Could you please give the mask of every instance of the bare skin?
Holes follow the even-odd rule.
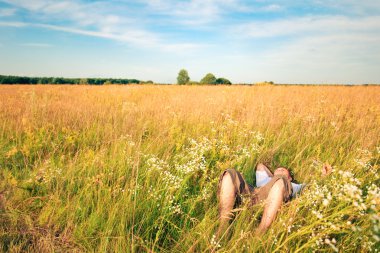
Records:
[[[285,190],[285,186],[283,181],[282,180],[278,180],[272,187],[270,191],[266,201],[262,218],[258,228],[257,227],[256,234],[259,235],[265,233],[272,223],[276,217],[277,213],[281,206],[283,202],[283,195]]]
[[[284,181],[278,180],[272,187],[268,195],[264,209],[263,215],[259,226],[255,233],[259,235],[265,233],[270,226],[274,220],[283,202],[283,197],[285,189]],[[283,167],[279,167],[274,171],[274,175],[283,175],[287,177],[291,182],[292,180],[289,170]],[[271,178],[273,175],[269,169],[265,165],[260,163],[257,167],[257,170],[261,170],[266,172]]]
[[[221,237],[221,233],[226,231],[229,225],[229,222],[234,216],[232,212],[235,203],[236,193],[237,193],[233,185],[232,178],[227,172],[223,177],[221,184],[219,199],[220,220],[220,224],[219,229],[217,234],[219,239]],[[276,217],[277,213],[281,207],[283,202],[283,197],[285,189],[284,181],[278,180],[272,187],[268,195],[265,205],[262,219],[261,220],[259,226],[256,231],[256,235],[264,234],[273,222]],[[288,169],[281,167],[277,168],[273,173],[263,164],[261,163],[257,165],[257,171],[265,171],[268,176],[272,177],[275,175],[282,175],[287,177],[291,181],[293,180]],[[329,175],[333,171],[333,167],[331,165],[326,163],[323,166],[321,171],[322,177]]]
[[[223,177],[221,184],[219,200],[220,222],[219,228],[217,234],[220,239],[222,231],[223,233],[228,228],[229,222],[233,217],[232,211],[235,203],[236,193],[231,176],[227,172]],[[283,202],[283,197],[285,189],[284,181],[278,180],[272,187],[270,191],[265,205],[262,219],[258,228],[255,234],[263,234],[270,226],[274,220]],[[289,172],[286,168],[281,167],[275,170],[274,175],[283,175],[287,176],[291,181],[292,179]],[[273,177],[272,173],[265,165],[260,163],[257,167],[257,170],[261,171],[265,171],[269,176]]]
[[[277,168],[274,172],[274,175],[281,175],[285,176],[291,181],[293,180],[290,174],[289,170],[283,167],[281,167]]]
[[[257,166],[256,170],[259,171],[264,171],[271,177],[273,177],[273,173],[262,163],[259,163]]]
[[[226,231],[229,225],[230,220],[234,217],[233,216],[232,211],[234,207],[236,195],[236,191],[233,185],[233,182],[231,177],[230,174],[226,173],[223,178],[221,184],[220,193],[219,206],[220,218],[219,216],[220,223],[219,228],[217,234],[219,239],[221,237],[222,233]]]

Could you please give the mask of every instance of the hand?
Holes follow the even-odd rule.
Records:
[[[332,170],[333,169],[331,165],[327,163],[324,163],[322,167],[322,176],[326,176],[330,174],[331,174]]]

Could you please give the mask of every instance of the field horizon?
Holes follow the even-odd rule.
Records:
[[[136,79],[136,78],[107,77],[72,77],[50,76],[24,76],[6,75],[0,74],[0,85],[134,85],[138,84],[145,85],[179,85],[202,86],[228,85],[255,86],[266,86],[270,85],[281,86],[350,86],[379,86],[380,83],[362,83],[358,82],[354,83],[336,83],[332,82],[316,83],[288,83],[284,82],[262,81],[244,83],[238,82],[233,82],[230,84],[204,84],[197,81],[189,80],[189,82],[185,84],[155,82],[150,79],[146,81]]]

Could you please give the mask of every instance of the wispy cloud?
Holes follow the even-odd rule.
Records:
[[[23,0],[2,0],[2,2],[8,3],[8,4],[21,7],[26,8],[30,10],[35,11],[40,9],[46,5],[50,2],[52,2],[53,1],[45,0],[35,0],[31,1]]]
[[[27,24],[23,22],[15,22],[9,21],[9,22],[7,21],[3,22],[5,21],[0,21],[0,26],[7,27],[23,27],[27,26]]]
[[[279,11],[283,9],[283,7],[281,5],[277,4],[269,4],[271,5],[267,5],[260,8],[260,10],[264,11],[273,12]]]
[[[13,16],[16,12],[17,10],[13,8],[2,8],[4,9],[0,9],[0,17],[6,17]]]
[[[166,16],[175,18],[173,21],[177,23],[198,25],[208,23],[215,20],[219,18],[223,10],[223,6],[227,5],[231,5],[236,3],[236,1],[216,1],[210,0],[206,1],[198,0],[185,1],[165,0],[144,0],[145,4],[153,11]]]
[[[346,0],[342,1],[330,0],[313,0],[310,2],[306,2],[309,5],[316,6],[314,7],[320,8],[320,7],[338,11],[338,13],[342,13],[346,15],[350,14],[361,15],[377,15],[380,10],[380,2],[372,0],[363,0],[359,1],[355,0]],[[300,1],[303,2],[305,3],[305,1]]]
[[[308,82],[311,83],[377,83],[380,79],[380,75],[377,69],[380,59],[380,33],[345,33],[310,34],[306,36],[295,37],[280,44],[270,50],[261,52],[259,56],[260,60],[260,67],[263,73],[267,73],[263,80],[272,78],[277,82],[302,83]],[[275,69],[275,74],[268,75],[268,73],[272,73]]]
[[[180,52],[180,50],[185,49],[193,50],[205,46],[204,44],[184,42],[184,43],[179,42],[175,43],[166,41],[161,34],[144,29],[138,20],[120,15],[114,13],[108,9],[105,2],[84,3],[79,1],[66,1],[38,0],[34,1],[18,0],[11,1],[5,0],[10,4],[27,10],[35,14],[40,15],[38,19],[43,22],[0,22],[0,26],[6,26],[19,27],[28,26],[39,27],[52,30],[108,39],[120,42],[132,44],[133,46],[147,48],[154,48],[159,50]]]
[[[268,70],[263,72],[269,72],[271,68],[276,70],[276,81],[299,83],[305,82],[316,83],[376,83],[380,79],[380,75],[377,68],[379,62],[380,48],[379,40],[380,36],[367,37],[363,38],[356,36],[342,35],[325,35],[303,38],[283,45],[269,52],[264,53],[262,59],[261,64]]]
[[[380,62],[380,16],[342,16],[324,15],[314,16],[310,15],[302,17],[292,17],[267,21],[251,22],[229,29],[234,36],[249,42],[261,41],[275,45],[256,53],[256,57],[260,59],[260,67],[263,73],[272,73],[275,68],[276,76],[266,74],[265,79],[275,78],[274,81],[300,83],[305,81],[317,83],[343,83],[378,82],[380,75],[375,68]]]
[[[102,29],[107,29],[108,26],[124,26],[131,23],[132,19],[120,15],[120,16],[113,14],[107,7],[107,3],[97,1],[95,2],[86,2],[71,0],[62,1],[46,0],[36,0],[32,1],[24,0],[2,0],[17,8],[21,8],[28,11],[30,15],[35,17],[37,20],[42,21],[46,20],[50,22],[71,22],[71,24],[79,27],[92,26]]]
[[[169,17],[174,17],[171,21],[176,23],[195,26],[198,25],[203,25],[223,20],[227,14],[235,12],[246,13],[269,12],[278,11],[283,8],[278,4],[263,4],[258,1],[253,2],[238,0],[193,0],[187,1],[165,0],[143,0],[152,11],[156,12]]]
[[[114,32],[96,31],[69,27],[53,25],[43,24],[29,24],[32,26],[42,27],[47,29],[77,34],[88,36],[96,37],[114,40],[123,42],[132,43],[136,45],[145,46],[154,46],[159,44],[159,39],[153,34],[140,30],[130,30],[119,32]]]
[[[0,22],[0,26],[17,27],[38,27],[50,30],[58,31],[88,36],[101,38],[108,39],[121,42],[130,43],[134,45],[139,47],[154,48],[170,52],[177,52],[179,53],[185,50],[194,50],[208,46],[206,44],[192,43],[166,43],[153,34],[147,33],[143,31],[139,30],[133,30],[121,32],[113,32],[97,31],[61,26],[53,25],[36,23],[16,22]]]
[[[232,29],[239,34],[250,37],[272,37],[292,35],[307,35],[319,33],[353,32],[380,31],[380,16],[371,16],[367,17],[351,18],[343,16],[308,16],[304,17],[298,17],[264,22],[266,21],[251,22],[246,24],[242,24]]]
[[[49,48],[54,46],[53,45],[46,43],[22,43],[19,45],[23,46],[28,47],[45,48]]]

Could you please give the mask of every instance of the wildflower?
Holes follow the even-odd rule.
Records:
[[[335,243],[333,243],[330,239],[326,238],[325,240],[325,244],[329,245],[335,252],[339,252],[338,248],[334,245]],[[335,239],[333,240],[336,242]]]
[[[216,236],[214,233],[210,241],[211,245],[215,248],[220,248],[221,246],[219,242],[217,241]]]
[[[323,219],[323,214],[318,211],[314,210],[312,210],[312,213],[319,219]]]

